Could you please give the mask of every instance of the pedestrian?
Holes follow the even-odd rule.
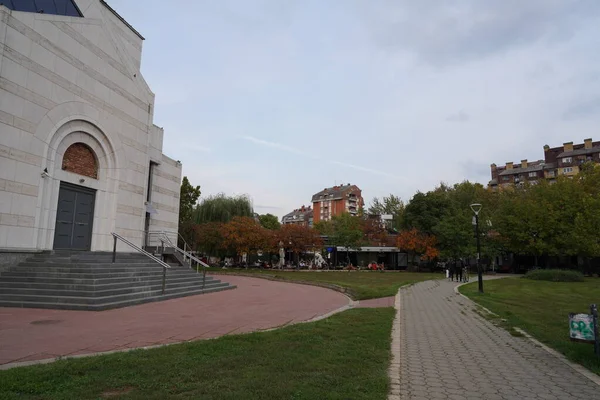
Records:
[[[461,260],[460,258],[459,263],[457,263],[457,272],[456,270],[457,276],[457,282],[462,282],[463,276],[463,268],[464,266],[462,258]]]
[[[454,274],[456,267],[456,260],[453,260],[451,264],[449,269],[450,279],[452,282],[454,279]]]

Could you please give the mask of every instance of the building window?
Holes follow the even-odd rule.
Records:
[[[573,172],[573,168],[571,167],[566,167],[568,168],[563,168],[563,173],[569,173]]]
[[[571,163],[572,161],[572,157],[566,157],[562,158],[562,163]]]
[[[528,176],[531,178],[533,177],[537,177],[537,172],[529,172]]]
[[[501,180],[505,181],[509,181],[509,177],[507,176],[505,176],[501,178],[503,179]]]
[[[90,147],[83,143],[76,143],[68,147],[63,156],[62,165],[63,170],[97,179],[98,177],[98,165],[95,153],[93,151]]]
[[[548,171],[547,174],[548,177],[553,177],[555,176],[555,172],[553,171]]]

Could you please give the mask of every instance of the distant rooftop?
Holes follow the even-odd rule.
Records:
[[[359,190],[356,186],[348,183],[347,185],[342,185],[330,187],[323,190],[317,193],[312,196],[312,201],[313,203],[319,200],[323,195],[323,199],[326,195],[327,198],[332,200],[339,199],[343,198],[343,195],[350,190]]]

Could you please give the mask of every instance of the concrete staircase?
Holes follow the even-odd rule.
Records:
[[[112,253],[100,252],[48,252],[34,255],[23,262],[0,273],[0,307],[17,307],[86,310],[98,311],[175,298],[232,289],[236,287],[207,275],[203,287],[203,276],[188,267],[173,265],[166,273],[166,287],[164,296],[162,292],[163,267],[141,254],[117,253],[116,263],[112,263]]]

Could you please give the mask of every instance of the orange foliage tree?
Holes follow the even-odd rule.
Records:
[[[317,231],[308,227],[294,224],[284,224],[276,233],[277,242],[281,241],[284,247],[295,254],[310,250],[321,248],[323,244],[321,237]]]
[[[254,218],[248,217],[235,217],[221,226],[220,233],[223,239],[223,243],[224,247],[235,251],[237,255],[248,254],[253,254],[259,251],[270,251],[273,247],[274,237],[271,231],[264,228]]]
[[[387,239],[388,235],[385,226],[379,218],[366,218],[361,221],[361,229],[364,235],[364,240],[367,244],[375,246],[385,246]]]
[[[219,256],[226,253],[227,249],[225,247],[223,238],[221,232],[223,223],[217,222],[208,222],[200,224],[194,225],[194,245],[195,249],[207,254],[209,256]]]
[[[415,262],[415,258],[418,254],[422,258],[432,259],[438,256],[439,252],[436,247],[437,241],[435,236],[425,234],[414,228],[410,230],[400,232],[397,239],[397,246],[401,249],[406,251],[412,255],[413,265]]]

